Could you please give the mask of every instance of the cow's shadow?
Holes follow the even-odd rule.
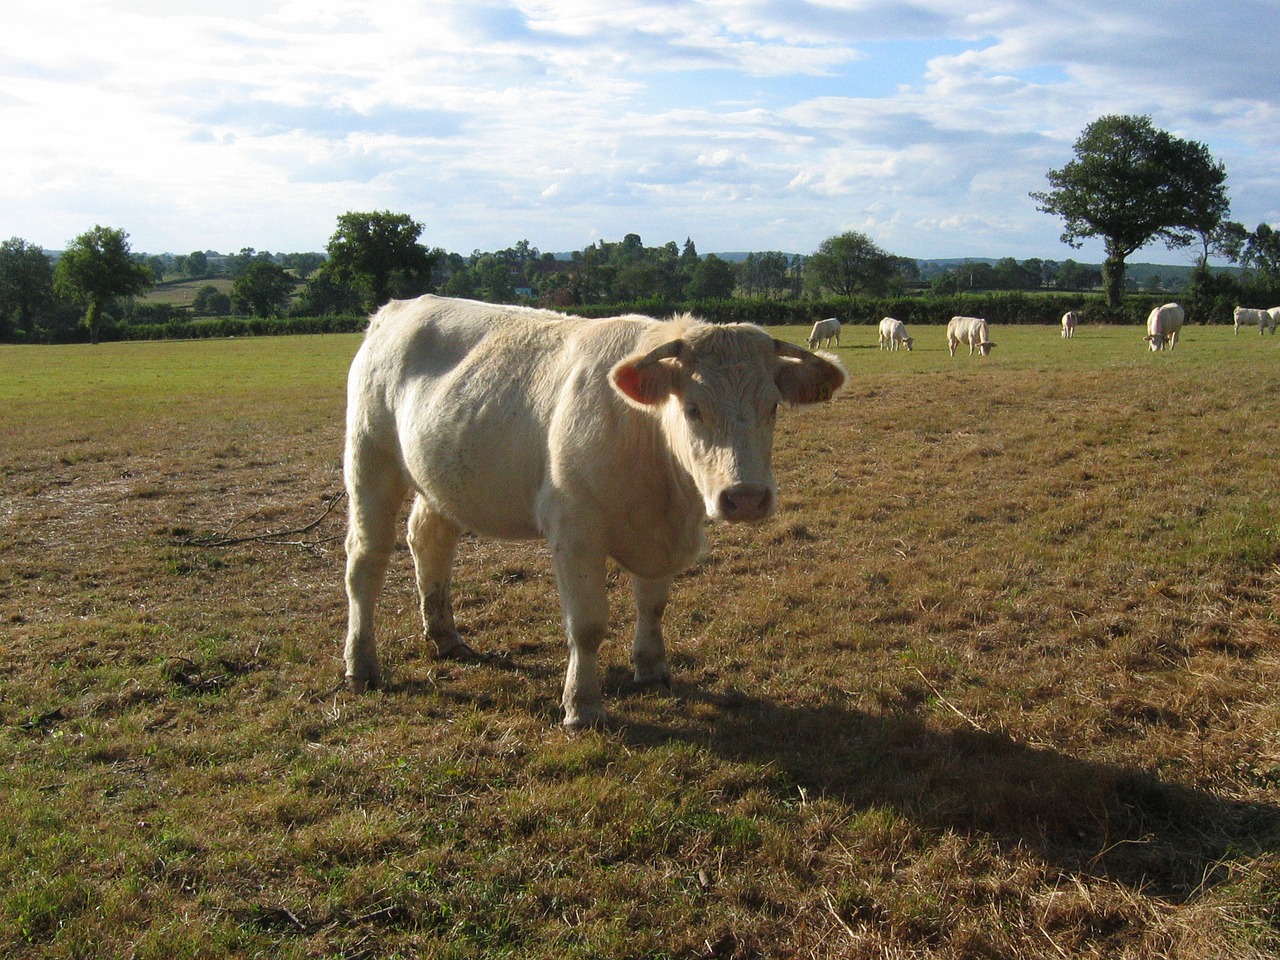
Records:
[[[785,707],[745,696],[726,698],[677,683],[675,696],[692,701],[709,701],[723,708],[714,724],[675,721],[671,726],[626,719],[626,685],[611,690],[619,735],[638,748],[683,739],[727,759],[775,768],[808,796],[832,798],[857,808],[888,806],[926,829],[981,835],[1028,850],[1065,872],[1104,877],[1172,902],[1186,902],[1228,877],[1230,863],[1280,849],[1280,806],[1237,801],[1165,781],[1137,769],[1074,758],[1054,749],[1021,743],[1004,734],[970,730],[938,731],[911,715],[874,715],[840,706]]]

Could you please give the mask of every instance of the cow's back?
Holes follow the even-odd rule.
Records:
[[[404,389],[420,390],[454,375],[461,368],[482,364],[499,352],[516,357],[520,343],[542,344],[542,349],[530,350],[530,362],[541,364],[554,346],[551,322],[560,315],[514,307],[499,307],[472,301],[425,296],[414,300],[390,302],[374,315],[353,366],[348,384],[383,385],[394,404]]]
[[[1170,303],[1154,308],[1149,316],[1148,326],[1150,334],[1161,334],[1168,336],[1179,331],[1185,323],[1185,311],[1178,303]]]
[[[963,343],[977,345],[987,339],[987,325],[985,319],[965,316],[954,316],[948,324],[948,335]]]

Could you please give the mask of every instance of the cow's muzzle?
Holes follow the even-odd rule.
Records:
[[[757,522],[766,518],[772,513],[774,506],[774,496],[770,487],[756,484],[738,484],[721,491],[717,499],[718,515],[723,519],[730,522]]]

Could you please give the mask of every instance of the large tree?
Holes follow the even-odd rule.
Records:
[[[824,240],[817,251],[805,261],[807,280],[840,296],[852,296],[858,294],[881,295],[887,291],[891,281],[898,272],[894,257],[884,251],[867,236],[857,231],[850,231]]]
[[[329,315],[358,314],[364,309],[359,292],[339,279],[326,261],[309,279],[296,304],[298,314],[316,316]]]
[[[338,227],[328,243],[329,266],[337,278],[364,291],[369,309],[375,309],[396,295],[420,292],[429,287],[432,262],[432,254],[417,241],[425,227],[407,215],[381,212],[348,212],[338,218]]]
[[[48,309],[53,300],[53,269],[51,261],[41,248],[15,237],[0,244],[0,333],[9,323],[14,323],[29,337],[33,334],[37,315]]]
[[[732,264],[713,254],[708,254],[694,268],[684,291],[686,297],[693,299],[727,299],[732,296],[736,286],[736,274]]]
[[[750,252],[737,269],[739,283],[748,296],[773,296],[782,294],[792,288],[793,282],[790,274],[791,262],[785,253],[778,251]]]
[[[247,266],[234,283],[231,295],[232,304],[237,313],[250,313],[263,318],[281,315],[287,305],[296,285],[295,279],[276,263],[263,260],[255,260]]]
[[[1214,249],[1245,268],[1254,270],[1268,286],[1280,286],[1280,231],[1273,230],[1267,223],[1260,223],[1251,234],[1240,223],[1230,222],[1223,225],[1213,239]]]
[[[209,264],[207,254],[201,251],[194,251],[185,258],[185,268],[183,272],[188,276],[196,278],[201,278],[209,275]]]
[[[1085,238],[1101,237],[1105,244],[1104,283],[1108,304],[1118,305],[1123,285],[1126,258],[1157,238],[1171,248],[1186,246],[1198,237],[1210,234],[1228,213],[1229,205],[1225,191],[1226,171],[1201,143],[1181,139],[1154,127],[1149,117],[1110,115],[1097,119],[1085,129],[1074,145],[1075,159],[1060,169],[1048,171],[1049,191],[1031,193],[1041,211],[1062,217],[1065,223],[1062,241],[1078,249]]]
[[[85,309],[84,321],[89,330],[91,343],[98,344],[101,314],[104,306],[114,298],[142,293],[153,285],[152,271],[145,265],[137,262],[131,254],[127,240],[128,234],[123,231],[97,225],[91,230],[75,238],[59,258],[54,271],[54,286],[58,293]]]

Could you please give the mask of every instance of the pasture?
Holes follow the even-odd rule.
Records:
[[[222,277],[189,280],[169,281],[155,286],[140,297],[141,302],[151,304],[168,304],[185,308],[191,308],[200,289],[206,286],[214,286],[219,292],[229,295],[234,285],[231,279]]]
[[[707,556],[677,582],[666,619],[675,691],[630,689],[627,578],[613,576],[606,729],[568,736],[559,727],[565,647],[549,561],[542,544],[464,540],[454,583],[459,627],[468,642],[501,655],[485,666],[434,663],[421,639],[408,550],[396,552],[379,622],[390,689],[356,698],[340,682],[344,620],[341,455],[345,373],[358,336],[0,348],[0,955],[8,957],[872,958],[1263,958],[1280,952],[1280,339],[1193,325],[1173,353],[1148,353],[1139,328],[1081,327],[1070,342],[1048,327],[993,328],[991,357],[947,356],[944,329],[913,327],[914,352],[879,352],[874,327],[846,327],[839,351],[852,383],[833,403],[780,414],[775,454],[782,509],[764,526],[711,528]],[[799,344],[808,329],[774,329]]]

